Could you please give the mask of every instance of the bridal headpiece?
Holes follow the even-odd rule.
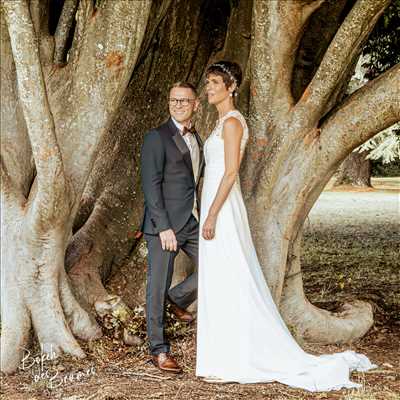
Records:
[[[224,65],[219,63],[214,63],[216,64],[212,64],[211,67],[217,67],[219,68],[228,75],[233,82],[234,83],[236,84],[236,87],[238,87],[238,83],[237,80],[229,69]]]

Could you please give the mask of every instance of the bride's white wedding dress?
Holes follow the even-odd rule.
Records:
[[[197,356],[196,375],[202,377],[213,377],[232,382],[249,383],[277,381],[293,387],[301,388],[311,391],[325,391],[361,386],[350,381],[349,376],[352,370],[365,371],[374,367],[366,356],[350,351],[333,354],[317,356],[306,353],[293,338],[282,319],[270,293],[260,267],[252,240],[246,211],[241,192],[239,179],[237,179],[217,218],[215,239],[207,241],[200,234],[199,253],[198,315],[197,320]],[[242,155],[248,138],[248,129],[244,118],[239,111],[235,110],[225,115],[218,123],[204,145],[206,165],[201,201],[200,232],[224,172],[224,142],[221,136],[223,124],[226,118],[235,117],[240,121],[244,129],[241,150]]]

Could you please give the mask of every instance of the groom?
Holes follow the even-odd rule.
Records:
[[[148,259],[146,305],[147,332],[153,364],[163,371],[178,373],[182,370],[170,353],[170,346],[164,335],[165,307],[167,300],[175,316],[183,322],[192,322],[193,316],[185,310],[197,297],[197,271],[170,290],[175,258],[181,248],[198,266],[199,209],[198,204],[198,183],[203,167],[202,143],[192,124],[193,113],[197,110],[199,103],[194,86],[186,82],[178,82],[171,88],[168,99],[170,116],[167,122],[156,128],[149,131],[145,136],[141,154],[141,178],[145,201],[145,206],[142,229],[148,248]]]

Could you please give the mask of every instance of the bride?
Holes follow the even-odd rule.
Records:
[[[239,168],[248,138],[248,129],[244,118],[234,105],[234,97],[242,79],[242,72],[235,62],[221,61],[208,67],[206,88],[209,103],[216,106],[219,116],[216,126],[206,141],[204,147],[206,166],[202,194],[200,227],[198,305],[196,375],[208,382],[228,382],[249,383],[277,381],[287,385],[312,391],[324,391],[361,386],[350,381],[349,376],[352,370],[365,371],[374,367],[366,356],[350,351],[327,355],[315,356],[304,352],[291,335],[280,315],[268,288],[259,264],[252,240],[246,211],[242,196],[238,174]]]

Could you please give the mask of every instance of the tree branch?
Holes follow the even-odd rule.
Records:
[[[291,90],[292,75],[296,52],[306,23],[311,15],[324,1],[320,0],[309,3],[281,0],[274,1],[264,0],[256,0],[253,6],[253,38],[250,59],[250,65],[252,77],[250,110],[253,133],[262,141],[266,136],[271,127],[284,117],[292,107],[294,102]]]
[[[69,64],[73,65],[77,63],[79,59],[82,48],[85,42],[85,37],[87,28],[90,23],[92,16],[93,18],[94,10],[93,0],[80,0],[78,8],[76,14],[76,25],[71,48],[69,55]]]
[[[52,60],[54,49],[54,41],[49,32],[49,0],[30,0],[29,5],[30,14],[33,26],[36,33],[40,53],[40,57],[42,68],[48,67],[52,64]]]
[[[62,12],[58,23],[54,37],[55,41],[55,49],[54,56],[53,60],[55,64],[64,64],[66,60],[66,45],[75,16],[78,4],[78,0],[66,0],[63,6]]]
[[[319,0],[308,3],[297,1],[277,0],[279,1],[256,0],[253,7],[253,21],[254,47],[251,53],[251,65],[253,76],[252,90],[257,97],[257,101],[254,105],[255,109],[251,114],[256,115],[259,107],[265,111],[261,113],[263,119],[266,110],[271,109],[270,113],[277,116],[287,112],[293,105],[293,99],[291,91],[292,74],[295,56],[306,23],[313,12],[322,5],[323,0]],[[269,102],[268,106],[260,103]]]
[[[400,64],[398,64],[374,80],[365,85],[346,98],[342,104],[330,115],[321,128],[320,145],[321,146],[320,157],[325,160],[329,160],[329,164],[336,163],[344,158],[354,149],[384,129],[392,125],[400,120]]]
[[[42,35],[48,35],[49,33],[48,27],[49,13],[49,0],[30,0],[29,7],[32,23],[34,27],[36,34],[38,38]]]
[[[249,145],[246,150],[246,158],[242,175],[245,192],[250,195],[255,195],[254,188],[264,169],[264,164],[253,161],[268,157],[267,153],[271,154],[271,146],[281,147],[285,134],[272,135],[272,132],[288,133],[287,125],[294,102],[291,89],[295,55],[308,19],[316,9],[322,5],[323,1],[319,0],[311,2],[279,0],[274,1],[266,0],[255,0],[253,4],[253,12],[252,41],[250,53],[250,114],[249,123],[252,134]],[[281,124],[282,129],[275,129]],[[275,153],[276,157],[281,153]]]
[[[303,32],[304,25],[313,11],[321,5],[323,1],[317,1],[307,4],[296,1],[277,0],[272,2],[267,0],[254,1],[253,10],[253,40],[250,58],[252,75],[252,92],[254,99],[251,106],[251,113],[254,119],[258,117],[271,123],[286,113],[293,106],[293,98],[291,92],[291,84],[294,56]],[[270,110],[270,115],[265,118],[265,110]]]
[[[306,22],[311,14],[317,10],[326,0],[311,0],[311,1],[307,3],[307,1],[303,6],[303,14],[304,22]]]
[[[61,154],[56,139],[53,118],[49,107],[40,60],[37,40],[30,15],[27,0],[4,0],[3,5],[13,53],[17,76],[19,96],[25,118],[37,171],[38,189],[48,187],[64,189],[64,178]]]
[[[32,157],[32,151],[22,110],[18,100],[18,91],[16,83],[16,71],[7,27],[4,12],[1,11],[0,41],[1,41],[0,52],[0,102],[1,106],[0,111],[1,139],[1,160],[9,178],[18,189],[27,197],[29,192],[30,183],[34,168]]]
[[[315,75],[296,106],[296,109],[300,114],[308,116],[311,125],[314,126],[326,111],[326,107],[337,86],[341,83],[348,73],[348,69],[359,53],[364,42],[373,28],[377,20],[389,4],[391,0],[358,0],[339,29],[331,43]]]

